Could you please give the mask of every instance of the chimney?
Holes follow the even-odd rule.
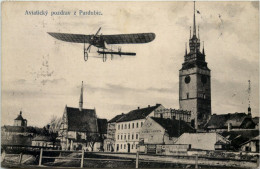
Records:
[[[231,131],[232,129],[232,124],[230,123],[228,123],[228,131]]]

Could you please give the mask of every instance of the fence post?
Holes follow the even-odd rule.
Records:
[[[81,164],[81,168],[83,168],[84,160],[84,149],[82,147],[82,151]]]
[[[195,163],[195,168],[197,169],[198,167],[198,154],[196,154]]]
[[[22,160],[23,153],[20,153],[19,158],[19,164],[21,164]]]
[[[136,156],[136,168],[138,168],[139,162],[139,151],[137,149]]]
[[[39,166],[43,165],[42,164],[42,160],[43,148],[41,148],[40,153],[39,162]]]

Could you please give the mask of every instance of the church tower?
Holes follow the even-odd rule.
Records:
[[[197,35],[196,29],[195,6],[195,1],[194,3],[193,27],[193,33],[191,33],[191,27],[190,32],[189,47],[191,51],[187,52],[187,46],[185,50],[184,61],[181,68],[179,71],[179,101],[180,109],[187,110],[192,112],[191,118],[194,122],[194,126],[200,128],[206,123],[211,114],[211,96],[210,71],[205,60],[204,42],[203,44],[203,48],[201,53],[200,49],[199,26],[198,29],[198,38]]]

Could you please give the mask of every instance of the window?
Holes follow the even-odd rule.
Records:
[[[130,124],[129,122],[128,128],[130,129]]]
[[[121,141],[123,139],[123,135],[121,135]]]
[[[136,150],[138,146],[136,143]]]
[[[138,134],[136,134],[136,139],[138,139]]]
[[[124,149],[126,149],[126,144],[124,144]]]
[[[120,149],[122,149],[122,143],[120,146]]]
[[[134,134],[132,134],[132,141],[134,138]]]
[[[141,128],[143,126],[143,122],[141,122]]]
[[[132,128],[134,128],[134,123],[132,123]]]
[[[123,124],[121,124],[121,129],[123,129]]]
[[[124,136],[124,140],[126,140],[126,133]]]
[[[127,129],[127,124],[125,124],[125,129]]]
[[[189,99],[189,93],[185,93],[187,94],[187,99]]]
[[[133,150],[134,146],[132,143],[132,148]]]
[[[118,130],[120,130],[120,125],[118,125]]]
[[[120,137],[118,134],[118,141]]]
[[[128,134],[128,140],[130,140],[130,134]]]
[[[139,126],[138,121],[136,124],[136,128],[140,127]]]

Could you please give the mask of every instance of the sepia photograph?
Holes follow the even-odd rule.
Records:
[[[253,1],[126,1],[2,1],[1,7],[1,168],[165,168],[246,168],[255,169],[259,168],[259,13],[259,1]]]

